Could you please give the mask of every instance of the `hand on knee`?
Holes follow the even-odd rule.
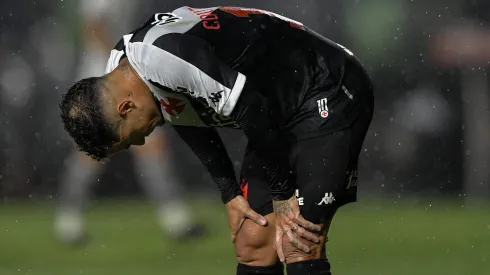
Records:
[[[283,236],[283,249],[285,257],[285,262],[288,264],[298,262],[325,258],[325,249],[324,251],[325,241],[326,237],[321,235],[319,243],[314,243],[304,239],[301,240],[305,245],[309,247],[310,251],[308,254],[298,249],[291,244],[287,236]]]
[[[309,247],[311,252],[305,253],[299,250],[288,242],[283,241],[283,250],[286,258],[287,268],[287,275],[331,275],[330,268],[330,264],[326,257],[325,244],[327,240],[326,234],[327,235],[329,227],[329,222],[326,227],[322,226],[325,229],[324,234],[320,238],[320,243],[315,243],[302,239],[303,243]]]

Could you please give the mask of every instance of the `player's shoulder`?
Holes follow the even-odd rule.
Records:
[[[203,20],[202,18],[206,16],[211,12],[220,7],[200,8],[192,8],[185,5],[170,12],[163,12],[151,14],[146,21],[141,24],[137,28],[121,38],[116,44],[111,52],[105,72],[109,72],[116,68],[120,61],[127,53],[128,45],[131,49],[131,44],[145,44],[140,46],[140,51],[148,52],[157,50],[157,48],[182,48],[182,46],[189,47],[189,40],[193,40],[187,35],[192,35],[189,31]],[[184,37],[182,34],[186,34]]]
[[[141,42],[151,44],[160,37],[169,34],[178,33],[183,34],[188,33],[204,19],[209,13],[208,11],[213,11],[219,8],[217,7],[213,7],[201,9],[192,8],[187,6],[183,6],[170,12],[161,12],[150,15],[145,23],[140,26],[137,30],[133,32],[134,35],[130,42]]]
[[[111,51],[110,54],[108,61],[107,61],[105,73],[108,73],[114,70],[119,64],[122,58],[126,57],[126,46],[130,39],[132,38],[133,34],[131,33],[126,35],[125,35],[119,40]]]

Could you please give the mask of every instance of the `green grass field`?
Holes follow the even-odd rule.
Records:
[[[87,226],[93,239],[86,247],[74,248],[64,247],[55,242],[52,233],[54,203],[14,203],[0,205],[0,275],[26,274],[39,275],[68,275],[73,274],[96,275],[135,275],[166,274],[190,275],[201,274],[235,274],[235,263],[232,245],[229,240],[226,219],[221,205],[202,201],[193,204],[200,220],[204,221],[209,225],[210,233],[205,239],[195,242],[174,242],[165,238],[156,224],[154,209],[144,201],[120,201],[102,202],[87,212]],[[447,275],[490,275],[490,206],[482,206],[469,209],[457,204],[438,202],[412,204],[380,202],[369,203],[357,203],[343,208],[338,214],[332,226],[329,243],[327,247],[334,274],[363,275],[379,275],[383,274],[410,275],[436,274]]]

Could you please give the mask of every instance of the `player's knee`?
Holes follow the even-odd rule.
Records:
[[[243,224],[235,239],[235,250],[238,262],[244,264],[251,266],[270,266],[275,264],[278,260],[277,253],[274,246],[274,233],[275,235],[274,224],[275,220],[271,214],[265,217],[268,221],[268,226],[266,227],[260,226],[254,223],[250,220],[246,220]]]
[[[306,253],[297,249],[297,248],[291,245],[287,236],[283,236],[283,249],[287,264],[293,263],[321,259],[325,259],[326,257],[325,245],[328,239],[328,234],[330,227],[331,222],[334,214],[331,214],[324,224],[320,224],[324,230],[319,242],[320,243],[314,243],[304,239],[301,239],[302,242],[309,247],[310,251],[309,253]]]

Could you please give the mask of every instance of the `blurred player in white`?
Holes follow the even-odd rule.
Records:
[[[203,232],[203,227],[194,223],[190,211],[182,201],[179,191],[181,180],[174,171],[169,155],[170,146],[166,146],[167,140],[164,133],[160,130],[155,132],[148,138],[145,146],[135,147],[130,151],[135,158],[134,163],[138,178],[145,192],[151,197],[158,208],[158,222],[162,230],[172,238],[199,237]],[[77,78],[102,75],[106,65],[107,54],[115,39],[109,36],[127,30],[127,24],[131,24],[136,2],[111,0],[79,0],[81,27],[81,63]],[[66,243],[76,243],[83,240],[85,236],[85,231],[83,223],[83,210],[85,202],[89,199],[92,187],[104,166],[95,162],[83,153],[74,152],[66,163],[66,170],[61,180],[60,193],[60,207],[55,220],[55,234],[57,238]]]

